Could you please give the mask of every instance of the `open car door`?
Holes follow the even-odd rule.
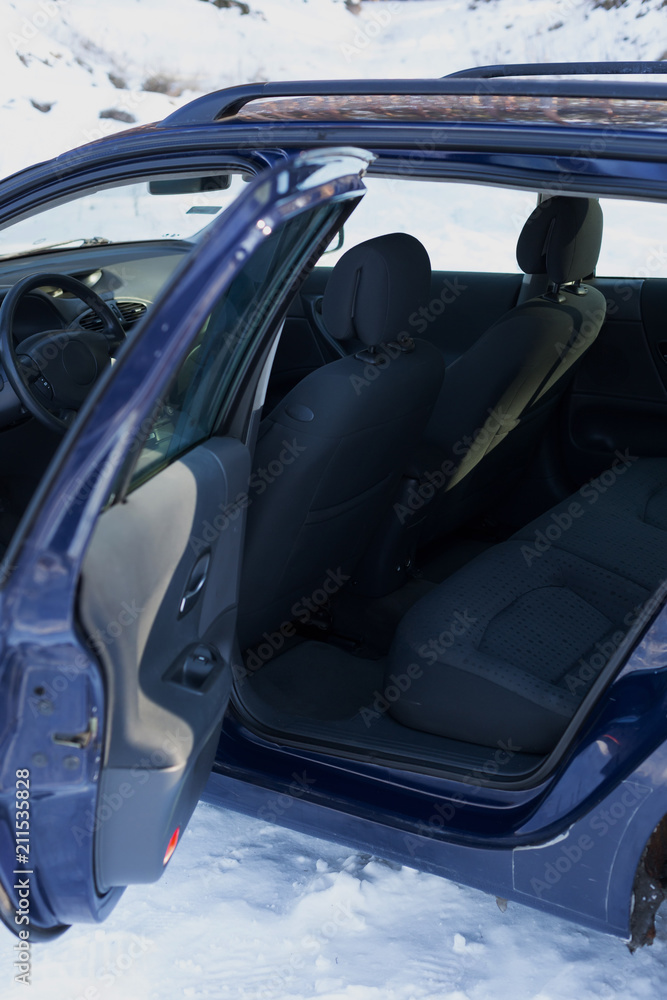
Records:
[[[331,150],[292,158],[260,175],[204,235],[94,391],[67,434],[7,553],[0,597],[2,714],[0,721],[0,911],[5,924],[25,940],[52,935],[73,922],[103,919],[127,884],[157,880],[181,836],[209,774],[230,690],[235,651],[235,617],[253,429],[252,415],[261,400],[286,305],[304,276],[365,192],[361,179],[371,157],[358,150]]]

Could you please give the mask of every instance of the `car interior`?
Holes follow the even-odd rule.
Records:
[[[589,695],[606,668],[644,624],[652,595],[664,577],[667,467],[661,422],[667,385],[661,304],[667,288],[661,277],[595,278],[603,236],[603,212],[597,199],[559,195],[541,200],[520,230],[515,250],[522,274],[430,270],[420,243],[402,233],[372,238],[344,252],[334,267],[316,267],[290,308],[272,371],[255,454],[255,469],[266,468],[283,442],[294,442],[302,455],[249,503],[238,629],[244,652],[236,690],[241,711],[267,735],[330,747],[339,753],[508,781],[521,780],[537,769],[590,704]],[[381,488],[382,455],[394,449],[392,480]],[[420,358],[431,377],[430,384],[414,375]],[[395,401],[388,414],[382,407],[385,394]]]
[[[466,204],[456,205],[451,228],[454,266],[439,267],[438,240],[374,204],[373,177],[363,207],[372,223],[346,222],[341,247],[322,256],[288,306],[266,389],[249,481],[238,617],[240,661],[234,665],[234,705],[246,724],[261,734],[347,756],[507,783],[526,780],[580,726],[604,676],[644,626],[667,562],[667,351],[665,257],[649,235],[641,242],[643,266],[602,275],[597,264],[609,236],[605,198],[527,193],[533,207],[520,218],[512,208],[491,239],[478,221],[463,240]],[[7,287],[35,272],[72,275],[103,298],[128,337],[193,244],[186,240],[92,246],[0,261],[0,284]],[[54,429],[21,413],[0,435],[3,470],[0,541],[6,547],[61,438]],[[47,283],[26,292],[15,308],[13,331],[17,351],[40,332],[102,330],[100,313],[56,285]],[[466,270],[466,251],[476,242],[513,263],[493,271],[484,261]],[[423,181],[433,212],[436,182]],[[486,205],[506,192],[485,187]],[[439,183],[437,198],[457,186]]]

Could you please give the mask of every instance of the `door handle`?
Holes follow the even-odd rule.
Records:
[[[210,552],[205,552],[196,562],[191,572],[182,597],[179,608],[179,617],[184,616],[194,605],[205,584],[210,564]]]

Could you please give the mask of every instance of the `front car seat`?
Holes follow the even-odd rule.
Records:
[[[507,492],[527,466],[541,440],[546,423],[568,385],[577,365],[596,338],[605,318],[606,304],[603,294],[581,280],[595,272],[602,238],[602,212],[597,200],[559,196],[544,200],[532,213],[520,234],[516,256],[521,269],[529,275],[544,275],[548,280],[547,292],[524,301],[506,313],[448,367],[441,392],[428,425],[418,467],[421,474],[442,471],[447,479],[436,497],[421,514],[420,543],[452,531]]]
[[[444,378],[444,359],[437,347],[408,337],[408,317],[428,299],[431,271],[428,253],[418,240],[406,234],[391,234],[372,239],[350,249],[334,267],[324,292],[321,317],[329,333],[339,340],[358,342],[358,351],[315,370],[294,387],[261,423],[251,477],[239,609],[239,637],[243,649],[259,638],[263,632],[305,615],[315,592],[339,587],[351,577],[377,521],[391,503],[397,483],[422,436]]]

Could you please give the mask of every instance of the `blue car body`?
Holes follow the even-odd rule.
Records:
[[[100,802],[109,693],[99,666],[83,641],[74,608],[83,560],[103,502],[120,470],[127,448],[191,344],[204,317],[241,267],[235,251],[279,208],[311,189],[338,208],[334,229],[364,189],[359,177],[372,159],[347,147],[371,151],[387,170],[404,163],[411,149],[413,172],[451,179],[489,180],[540,189],[667,199],[667,146],[664,132],[652,126],[610,130],[608,126],[476,121],[422,121],[284,121],[253,123],[212,119],[209,108],[223,104],[224,93],[195,102],[162,123],[111,136],[14,175],[0,184],[0,224],[98,183],[118,183],[141,172],[214,171],[235,162],[259,175],[188,259],[136,335],[113,374],[95,389],[74,429],[66,436],[6,555],[0,606],[1,759],[0,892],[3,921],[16,933],[28,929],[32,939],[52,937],[74,922],[103,920],[122,894],[122,885],[100,886],[94,859],[96,828],[116,808],[112,791]],[[667,616],[660,593],[635,644],[569,744],[526,782],[497,782],[498,760],[488,758],[487,782],[365,758],[253,730],[233,696],[225,712],[213,767],[202,795],[206,800],[419,868],[640,943],[649,939],[653,908],[641,905],[641,893],[661,893],[660,877],[646,862],[648,844],[663,866],[667,858],[661,825],[667,810]],[[30,837],[22,839],[13,827],[18,773],[30,773]],[[170,834],[186,823],[194,804],[174,801]],[[313,181],[318,169],[332,172],[332,180]],[[506,759],[516,750],[510,745],[496,751]]]

